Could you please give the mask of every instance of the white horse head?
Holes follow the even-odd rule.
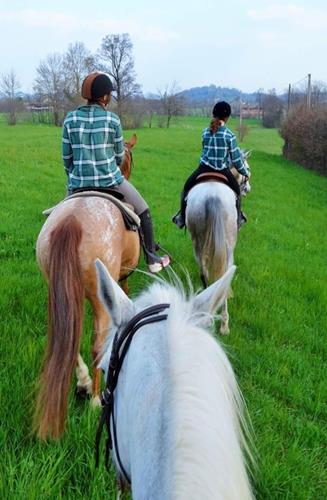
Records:
[[[240,150],[241,155],[243,162],[249,173],[248,177],[245,177],[238,172],[236,168],[231,165],[230,166],[232,172],[238,182],[240,186],[241,195],[246,196],[251,190],[251,186],[249,180],[251,177],[251,171],[250,166],[248,162],[248,158],[252,155],[252,150]]]
[[[156,498],[162,500],[178,499],[183,500],[247,500],[253,498],[247,475],[243,451],[247,448],[242,430],[244,422],[243,417],[242,400],[232,368],[221,346],[207,330],[215,312],[226,296],[236,267],[230,268],[221,279],[199,294],[187,298],[182,290],[158,280],[133,303],[117,285],[101,262],[97,262],[99,296],[113,320],[100,366],[107,373],[114,332],[121,332],[122,326],[138,312],[155,304],[170,303],[167,320],[144,326],[135,334],[123,363],[115,393],[114,402],[117,442],[121,462],[131,482],[133,500]],[[122,480],[122,474],[114,445],[113,456],[118,476]]]

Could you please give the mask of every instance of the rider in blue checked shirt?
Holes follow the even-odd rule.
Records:
[[[137,215],[139,216],[144,239],[145,253],[145,258],[150,271],[154,273],[169,265],[170,259],[166,255],[162,257],[156,254],[152,223],[148,205],[138,192],[123,176],[119,167],[123,161],[124,153],[124,143],[121,125],[119,117],[105,109],[110,101],[113,88],[110,78],[106,73],[94,72],[87,76],[82,85],[82,97],[88,100],[86,104],[67,114],[64,121],[62,142],[64,167],[68,178],[68,195],[82,190],[116,191],[122,195],[125,201],[133,206]]]
[[[199,166],[191,175],[187,180],[181,195],[181,206],[180,210],[171,220],[180,228],[185,227],[186,198],[187,194],[196,183],[196,179],[200,174],[207,173],[218,172],[227,177],[229,185],[236,194],[236,204],[238,216],[238,227],[247,220],[241,211],[240,200],[240,187],[230,169],[230,166],[234,166],[243,176],[248,177],[249,173],[247,168],[244,163],[234,135],[225,125],[231,114],[231,106],[226,102],[222,101],[215,104],[213,111],[213,118],[209,127],[204,130],[202,134],[202,144],[203,148]]]

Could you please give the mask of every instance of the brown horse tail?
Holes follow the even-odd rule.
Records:
[[[60,222],[52,232],[50,238],[49,268],[48,319],[48,339],[44,363],[40,381],[40,389],[37,401],[35,417],[35,429],[40,439],[57,438],[62,435],[64,428],[67,411],[68,394],[73,370],[77,360],[82,329],[84,302],[84,287],[82,277],[82,271],[78,251],[82,236],[82,228],[74,216],[70,215]]]

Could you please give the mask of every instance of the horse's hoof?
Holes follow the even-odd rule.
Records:
[[[221,326],[220,330],[220,334],[224,336],[229,334],[230,332],[229,327],[227,326]]]
[[[75,397],[79,399],[86,399],[90,397],[91,395],[86,387],[81,386],[77,386],[75,390]]]
[[[101,401],[99,396],[96,396],[91,399],[91,405],[94,409],[95,408],[101,407]]]

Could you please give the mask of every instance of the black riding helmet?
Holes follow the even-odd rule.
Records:
[[[212,113],[214,118],[217,118],[223,120],[227,118],[231,115],[231,107],[228,103],[224,101],[221,101],[216,103],[213,109]]]
[[[113,86],[111,81],[109,77],[106,73],[97,72],[93,72],[87,76],[84,80],[82,85],[81,94],[84,99],[91,100],[95,100],[100,98],[107,94],[111,93],[113,90]]]

